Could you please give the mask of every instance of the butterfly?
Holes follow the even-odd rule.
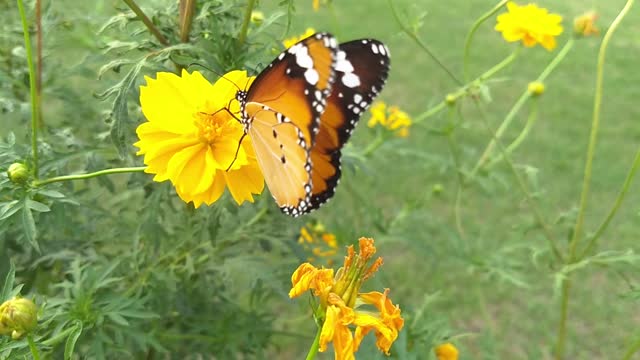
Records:
[[[341,149],[349,138],[361,115],[368,107],[384,86],[389,70],[389,50],[382,42],[371,39],[361,39],[339,44],[333,36],[327,33],[316,33],[292,46],[283,52],[257,76],[249,88],[235,93],[240,105],[240,121],[244,129],[244,133],[250,137],[268,188],[283,213],[296,217],[316,209],[333,196],[341,175]]]

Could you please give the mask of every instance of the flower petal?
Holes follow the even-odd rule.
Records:
[[[253,163],[248,165],[244,166],[237,170],[224,171],[224,174],[226,183],[231,194],[234,199],[239,205],[245,201],[254,202],[252,194],[259,194],[263,191],[264,185],[264,177],[257,163]]]

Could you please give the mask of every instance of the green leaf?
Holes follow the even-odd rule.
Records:
[[[39,212],[49,212],[50,208],[46,205],[40,202],[38,202],[33,200],[27,199],[26,202],[27,207],[28,207],[33,210]]]
[[[38,193],[44,196],[46,196],[52,198],[56,198],[56,199],[65,197],[65,195],[57,191],[53,190],[41,189],[43,190],[38,190]]]
[[[19,204],[19,200],[13,200],[13,201],[2,203],[2,205],[0,208],[0,220],[3,220],[9,218],[22,208]]]
[[[131,325],[129,323],[124,317],[117,313],[109,313],[105,315],[115,323],[123,326],[127,326]]]
[[[127,132],[126,124],[129,119],[128,112],[128,105],[127,96],[135,81],[140,71],[145,63],[145,58],[133,66],[117,86],[116,97],[114,101],[111,116],[112,121],[110,133],[111,138],[121,158],[124,159],[128,153]]]
[[[76,343],[82,332],[83,328],[82,322],[76,319],[74,322],[73,328],[65,344],[64,359],[69,360],[71,359],[75,348]]]
[[[39,246],[37,242],[37,231],[34,218],[30,208],[25,202],[24,206],[22,208],[22,222],[24,233],[26,237],[28,242],[39,252]]]
[[[13,262],[14,261],[11,261],[9,270],[5,279],[1,294],[0,295],[0,301],[7,301],[11,293],[11,291],[14,285],[15,277],[15,266]]]

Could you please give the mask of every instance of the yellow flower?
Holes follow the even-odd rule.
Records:
[[[171,73],[159,72],[156,79],[145,77],[147,85],[140,88],[140,100],[143,112],[148,121],[139,125],[136,131],[140,140],[134,145],[140,149],[136,155],[144,155],[145,172],[155,175],[153,180],[159,182],[170,180],[180,197],[186,202],[192,202],[196,208],[205,202],[208,206],[221,197],[226,185],[235,201],[240,204],[246,201],[254,202],[252,194],[260,194],[264,186],[264,180],[249,137],[245,137],[239,148],[239,141],[243,134],[243,126],[228,112],[235,113],[239,112],[239,104],[234,100],[237,87],[244,88],[254,79],[248,77],[244,71],[231,71],[212,85],[198,72],[189,73],[184,69],[181,77]]]
[[[537,7],[535,4],[529,4],[524,6],[520,6],[511,1],[506,4],[508,12],[497,17],[497,23],[495,30],[501,32],[504,39],[509,42],[514,42],[521,41],[527,47],[532,47],[539,44],[549,51],[556,47],[556,42],[555,38],[561,34],[563,30],[561,25],[562,17],[556,14],[550,14],[547,9]]]
[[[13,339],[19,339],[19,338],[35,329],[37,325],[37,317],[38,309],[34,302],[25,298],[15,297],[6,301],[0,305],[0,335],[11,335]]]
[[[438,360],[457,360],[458,358],[458,351],[456,347],[452,344],[450,343],[445,343],[436,347],[434,351]]]
[[[383,127],[392,132],[399,137],[407,137],[409,134],[409,129],[412,123],[410,116],[406,112],[402,111],[396,106],[392,106],[388,107],[384,102],[375,102],[370,109],[371,117],[368,122],[368,127],[373,128],[378,125]]]
[[[313,5],[312,3],[313,9],[314,11],[318,11],[320,7],[320,0],[313,0]]]
[[[294,36],[283,40],[283,44],[285,48],[289,48],[297,43],[302,40],[312,35],[316,32],[313,28],[307,28],[305,32],[302,35],[298,36]]]
[[[589,11],[577,17],[574,21],[574,32],[576,35],[585,36],[595,35],[599,34],[599,30],[595,26],[595,22],[599,15],[594,11]]]
[[[545,90],[545,86],[544,83],[537,81],[533,81],[528,84],[528,90],[531,94],[533,96],[539,96],[543,94]]]
[[[333,234],[326,231],[324,225],[319,222],[312,222],[308,223],[300,229],[300,235],[298,239],[298,242],[305,250],[313,255],[307,258],[308,262],[312,263],[316,261],[316,257],[325,259],[328,266],[332,266],[333,262],[332,257],[337,254],[338,245],[336,236]]]
[[[323,321],[319,341],[319,351],[324,352],[332,341],[336,360],[355,359],[354,354],[358,349],[364,336],[373,331],[376,337],[376,345],[380,351],[388,355],[391,347],[404,323],[399,306],[393,304],[388,297],[389,289],[385,289],[383,293],[377,292],[359,293],[363,282],[374,274],[382,264],[382,258],[378,258],[370,264],[370,262],[376,251],[373,238],[359,238],[359,254],[355,253],[353,246],[348,246],[348,254],[345,258],[344,265],[334,274],[333,269],[318,269],[308,263],[301,264],[292,276],[292,288],[288,296],[294,298],[309,290],[319,299],[319,308],[317,313],[323,313]]]

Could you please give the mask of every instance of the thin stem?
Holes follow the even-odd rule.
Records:
[[[481,16],[472,26],[465,40],[464,50],[463,57],[463,71],[464,79],[467,80],[469,75],[468,70],[468,66],[469,62],[468,59],[471,41],[475,33],[481,24],[485,21],[492,16],[504,6],[509,0],[502,0],[490,10]]]
[[[527,88],[518,99],[496,131],[496,137],[491,140],[471,172],[472,176],[476,174],[478,170],[482,167],[492,153],[498,139],[500,139],[511,123],[514,119],[516,114],[520,111],[522,107],[531,96],[531,94]],[[556,56],[541,73],[535,81],[543,82],[566,56],[574,44],[574,39],[570,38],[564,46]]]
[[[478,99],[474,99],[474,102],[480,113],[485,126],[491,135],[492,138],[498,146],[504,157],[505,162],[516,179],[516,181],[522,192],[535,218],[537,223],[541,228],[554,255],[558,260],[563,261],[563,257],[557,245],[557,243],[550,228],[544,219],[537,206],[537,205],[529,191],[525,181],[522,178],[515,167],[509,155],[501,142],[496,138],[496,134],[491,127],[486,114]]]
[[[578,258],[582,258],[591,252],[595,246],[597,241],[608,226],[620,207],[627,193],[631,186],[631,184],[637,171],[640,167],[640,150],[638,150],[633,163],[629,171],[621,189],[618,194],[611,209],[605,219],[598,228],[593,236],[592,236],[584,250]]]
[[[622,359],[623,360],[631,360],[633,355],[640,350],[640,336],[629,348],[626,352]]]
[[[599,127],[601,106],[603,89],[603,76],[606,51],[613,34],[622,20],[631,8],[635,0],[627,0],[626,4],[614,20],[604,36],[598,54],[592,125],[590,134],[584,173],[578,213],[566,260],[566,264],[571,264],[575,259],[576,250],[583,230],[584,221],[589,195],[593,161]],[[566,333],[566,326],[568,315],[568,307],[570,292],[571,274],[567,274],[563,284],[560,319],[558,329],[558,335],[555,352],[555,359],[559,360],[563,359],[565,351]]]
[[[87,179],[99,176],[105,175],[122,173],[143,172],[147,167],[129,167],[127,168],[119,168],[107,169],[98,171],[91,173],[59,176],[39,181],[36,181],[32,184],[35,186],[41,186],[52,183],[57,182]]]
[[[305,359],[307,360],[311,360],[315,359],[315,357],[318,351],[319,347],[319,343],[322,327],[319,326],[318,329],[317,333],[311,346]]]
[[[169,45],[169,42],[162,34],[153,23],[146,15],[142,10],[135,2],[134,0],[123,0],[127,5],[140,19],[145,25],[148,29],[156,38],[162,45],[167,46]]]
[[[31,334],[29,334],[28,336],[27,334],[27,339],[30,351],[34,360],[40,360],[40,358],[38,350]]]
[[[36,0],[35,5],[36,29],[36,67],[36,89],[38,105],[37,107],[40,111],[41,108],[42,82],[42,65],[43,53],[42,48],[43,44],[42,35],[42,25],[41,4],[42,0]],[[38,111],[38,124],[40,127],[44,127],[44,122],[42,112]]]
[[[456,228],[461,238],[464,238],[465,234],[460,213],[461,208],[462,190],[464,182],[461,166],[461,162],[459,157],[457,144],[454,137],[455,123],[455,106],[449,106],[449,127],[446,132],[447,142],[453,161],[456,173],[457,184],[456,189],[456,197],[454,205],[454,219],[456,226]]]
[[[180,41],[184,43],[188,43],[193,17],[195,11],[197,0],[181,0],[179,5],[180,19]]]
[[[506,147],[505,153],[512,154],[516,148],[520,146],[520,145],[528,135],[533,127],[537,118],[538,102],[535,98],[532,104],[532,108],[524,128],[518,136],[510,145]],[[502,161],[504,157],[502,153],[486,165],[487,170],[491,168],[501,161]]]
[[[475,79],[448,96],[454,101],[468,93],[470,87],[476,86],[488,79],[507,66],[517,57],[518,51],[514,51],[514,52],[497,64]],[[446,99],[414,118],[414,123],[419,123],[441,111],[447,106],[447,101]]]
[[[24,41],[29,72],[29,80],[31,104],[31,146],[33,161],[33,170],[34,178],[38,179],[38,159],[37,136],[39,112],[36,81],[35,67],[34,67],[32,50],[28,25],[22,0],[17,0],[17,3],[23,28]]]
[[[382,133],[383,132],[378,132],[377,136],[376,137],[365,149],[362,153],[361,156],[363,157],[367,157],[377,149],[384,143],[385,137]]]
[[[463,84],[435,55],[431,51],[418,37],[415,32],[410,29],[404,25],[407,21],[402,21],[393,4],[392,0],[388,0],[389,5],[391,9],[396,22],[400,27],[402,31],[408,35],[417,45],[431,57],[433,61],[437,63],[449,76],[451,79],[459,85]]]
[[[238,40],[240,45],[242,45],[245,43],[247,35],[249,23],[251,18],[251,14],[255,5],[256,0],[248,0],[247,7],[246,7],[243,21]]]

